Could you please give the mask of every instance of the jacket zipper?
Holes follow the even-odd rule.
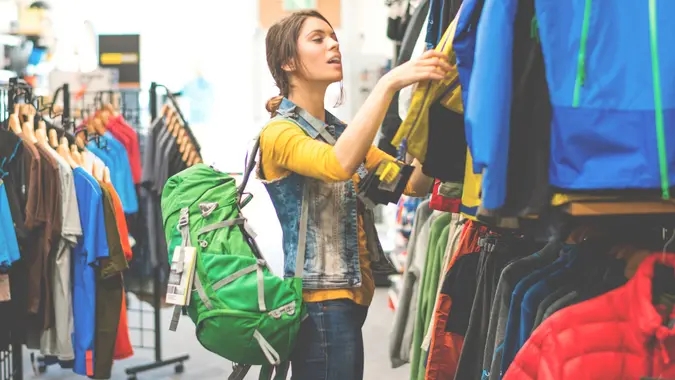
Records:
[[[657,26],[656,13],[656,0],[649,0],[650,49],[651,53],[654,98],[656,127],[660,173],[661,179],[662,199],[670,199],[669,186],[669,174],[666,155],[666,147],[664,125],[661,92],[660,74],[658,48]]]
[[[573,97],[573,107],[578,107],[580,102],[580,96],[581,88],[584,84],[586,73],[585,67],[586,59],[586,49],[590,24],[592,0],[585,0],[584,15],[583,19],[578,58],[577,72]]]

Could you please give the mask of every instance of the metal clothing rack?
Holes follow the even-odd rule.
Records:
[[[130,367],[125,370],[129,380],[136,380],[138,372],[139,373],[171,365],[175,365],[175,372],[180,373],[184,372],[184,362],[190,358],[187,354],[165,359],[162,354],[162,333],[161,312],[165,291],[162,287],[161,279],[164,271],[168,271],[168,268],[164,268],[160,265],[155,265],[152,271],[152,295],[153,323],[151,328],[144,324],[144,315],[148,315],[148,310],[144,308],[143,302],[138,302],[138,307],[128,307],[127,311],[138,313],[140,325],[138,326],[129,327],[131,331],[137,331],[140,336],[140,345],[134,345],[135,348],[148,349],[154,349],[154,361],[146,364]],[[167,88],[152,82],[150,90],[149,109],[151,118],[149,119],[154,122],[158,116],[157,105],[158,101],[157,90],[160,87]],[[140,110],[140,103],[137,97],[134,107],[123,107],[123,113],[126,119],[128,113],[132,118],[127,120],[136,126],[140,125],[140,120],[134,120],[132,115],[141,115],[135,110]],[[177,113],[181,118],[187,128],[187,123],[183,117],[172,94],[167,89],[167,94],[173,103]],[[148,332],[154,334],[154,345],[145,345],[145,337]],[[125,104],[129,105],[131,103],[124,101],[120,104]],[[134,319],[129,316],[130,325]]]
[[[11,330],[9,333],[9,344],[5,347],[0,347],[0,380],[23,380],[22,345],[20,334],[14,334]],[[20,85],[15,77],[10,82],[9,86],[0,88],[0,124],[7,129],[9,114],[14,107],[14,103]]]

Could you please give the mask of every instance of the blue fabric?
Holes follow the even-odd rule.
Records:
[[[111,181],[120,198],[125,214],[133,214],[138,212],[138,200],[131,170],[131,167],[126,149],[122,143],[115,139],[110,132],[106,132],[101,138],[104,142],[103,148],[99,148],[97,144],[92,141],[87,144],[87,148],[104,162],[111,172]]]
[[[553,109],[551,158],[549,168],[551,184],[562,188],[587,189],[660,188],[660,181],[655,122],[652,67],[649,26],[648,2],[635,0],[618,7],[607,6],[601,1],[592,1],[585,64],[585,82],[581,88],[578,108],[573,107],[574,92],[585,1],[577,0],[565,3],[548,0],[536,0],[536,9]],[[658,47],[669,176],[671,187],[675,181],[675,110],[675,52],[668,36],[675,36],[675,23],[671,22],[675,11],[675,1],[658,1],[657,5]]]
[[[509,131],[512,89],[512,74],[513,29],[518,1],[485,0],[485,2],[476,33],[475,59],[471,76],[471,84],[468,91],[468,102],[470,106],[465,112],[465,127],[471,130],[474,173],[483,173],[482,182],[482,204],[485,209],[497,209],[503,206],[506,196],[506,184],[510,135]]]
[[[362,280],[359,260],[358,243],[357,201],[355,185],[352,180],[325,185],[319,180],[302,176],[296,173],[292,173],[282,179],[264,182],[282,228],[284,257],[284,277],[293,277],[295,272],[299,233],[299,222],[302,202],[303,188],[307,182],[310,186],[310,202],[308,206],[308,224],[303,282],[303,287],[308,289],[345,288],[352,288],[361,284]],[[309,137],[320,139],[318,129],[326,125],[315,127],[297,113],[298,107],[284,97],[277,112],[284,117],[293,119]],[[338,138],[347,126],[326,111],[326,122],[334,127]],[[328,227],[326,220],[338,220],[341,222]],[[324,123],[315,118],[312,123]],[[334,248],[338,251],[326,252]]]
[[[429,15],[427,27],[427,33],[425,39],[426,45],[428,50],[434,48],[439,42],[441,38],[443,31],[441,30],[442,18],[442,9],[444,0],[431,0],[429,10]]]
[[[548,295],[573,280],[568,276],[574,273],[574,266],[578,263],[579,255],[573,255],[569,261],[563,266],[539,281],[527,290],[523,298],[521,305],[520,327],[518,337],[518,342],[515,352],[518,352],[529,338],[533,329],[538,307]]]
[[[20,254],[16,235],[10,210],[5,186],[3,181],[0,179],[0,268],[7,268],[11,266],[11,264],[20,259]]]
[[[308,313],[308,317],[303,323],[297,339],[296,347],[291,356],[293,379],[305,379],[341,380],[352,379],[363,379],[364,355],[362,328],[367,315],[368,308],[357,304],[350,300],[342,299],[319,302],[306,303]]]
[[[613,189],[659,189],[661,184],[656,136],[653,75],[650,43],[648,1],[631,0],[619,7],[609,6],[606,0],[536,0],[536,16],[553,111],[551,130],[551,155],[549,163],[550,184],[563,189],[586,190]],[[475,172],[483,171],[483,206],[488,209],[500,208],[504,202],[509,135],[507,122],[510,118],[511,98],[513,25],[518,0],[486,0],[478,25],[475,52],[475,62],[471,75],[466,115],[466,128],[471,130],[471,148]],[[657,6],[658,49],[665,126],[668,174],[671,187],[675,182],[675,87],[675,49],[671,48],[669,36],[675,35],[675,23],[671,22],[675,11],[675,1],[658,1]],[[584,80],[580,87],[578,105],[573,104],[579,66],[580,45],[586,1],[590,1],[589,29],[584,62]]]
[[[93,361],[95,326],[96,298],[96,276],[94,267],[98,265],[100,258],[109,257],[109,252],[105,227],[102,191],[96,180],[80,167],[73,169],[73,176],[83,233],[73,251],[73,304],[74,326],[73,341],[75,358],[74,365],[74,372],[87,377],[87,352],[91,350],[91,357]]]
[[[550,265],[535,271],[526,277],[519,281],[512,293],[503,346],[502,347],[502,363],[500,379],[508,368],[515,357],[520,336],[519,333],[521,314],[521,307],[524,296],[529,289],[538,282],[550,274],[565,266],[570,259],[570,255],[560,255],[562,256]]]
[[[457,26],[453,42],[453,48],[455,52],[458,74],[461,87],[463,106],[466,114],[467,110],[470,106],[468,96],[471,80],[471,73],[473,69],[477,27],[484,4],[484,0],[464,0],[459,12]],[[475,154],[473,147],[472,132],[469,124],[465,122],[465,135],[472,158]]]

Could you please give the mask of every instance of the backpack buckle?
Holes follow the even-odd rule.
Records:
[[[296,304],[294,300],[293,302],[289,303],[269,312],[269,315],[276,319],[279,319],[285,313],[289,315],[289,316],[293,316],[295,314],[296,310]]]
[[[200,209],[202,216],[202,217],[206,218],[207,217],[219,206],[218,202],[205,202],[199,204]]]
[[[189,222],[189,209],[187,208],[183,208],[182,210],[181,208],[177,229],[181,231],[182,227],[188,226]]]

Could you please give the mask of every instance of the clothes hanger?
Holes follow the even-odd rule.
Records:
[[[175,124],[172,130],[171,131],[174,138],[177,138],[180,131],[180,130],[184,130],[184,126],[183,125],[178,118],[176,118],[174,124]]]
[[[43,147],[51,149],[51,147],[48,143],[46,129],[46,124],[44,128],[39,127],[35,132],[35,136],[37,141],[37,143],[41,144]]]
[[[58,146],[59,145],[58,140],[58,135],[55,129],[50,129],[48,133],[49,141],[49,145],[54,149],[56,149]]]
[[[191,152],[193,151],[193,145],[190,143],[188,143],[182,155],[182,160],[187,163]]]
[[[82,150],[86,150],[85,149],[84,139],[86,139],[86,137],[83,139],[82,135],[86,132],[82,131],[78,133],[75,139],[75,144],[77,149],[78,148]],[[71,145],[71,149],[72,151],[72,147]]]
[[[29,121],[23,123],[22,127],[22,131],[24,135],[30,142],[37,143],[37,140],[34,131],[33,127],[33,123]]]
[[[76,145],[71,145],[71,154],[73,158],[84,170],[93,175],[93,170],[94,160],[92,156],[91,159],[85,159],[84,155],[88,153],[91,154],[90,152],[82,152],[81,154]]]
[[[112,105],[112,113],[114,117],[118,117],[119,115],[121,100],[121,94],[117,93],[115,93],[113,97],[111,107]]]
[[[181,127],[178,132],[178,137],[177,135],[176,141],[179,146],[179,151],[180,153],[184,153],[189,143],[190,142],[185,133],[185,130]]]
[[[103,136],[106,132],[107,130],[104,123],[101,118],[95,117],[92,122],[95,133],[99,135],[99,136]]]
[[[56,148],[57,153],[66,160],[71,167],[73,169],[74,169],[80,166],[79,165],[74,159],[69,149],[68,148],[68,141],[66,137],[62,137],[60,141],[60,143]]]
[[[19,118],[17,114],[10,114],[9,119],[9,127],[14,133],[18,135],[22,133],[22,127],[21,129]]]
[[[84,161],[82,156],[75,145],[72,145],[71,148],[71,155],[73,159],[79,166],[83,166],[84,165]]]
[[[168,104],[164,104],[163,108],[164,107],[166,107],[166,112],[165,110],[164,116],[168,119],[173,117],[174,115],[175,117],[175,112]]]
[[[173,131],[176,126],[177,120],[177,116],[173,115],[170,117],[170,121],[167,124],[167,128],[172,135],[173,133]]]
[[[196,162],[197,155],[198,155],[197,151],[193,149],[190,153],[187,163],[188,167],[189,167],[193,166]]]

